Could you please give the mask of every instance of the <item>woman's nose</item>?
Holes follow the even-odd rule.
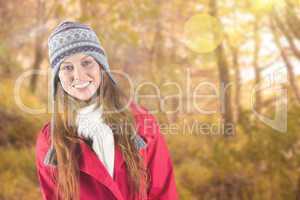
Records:
[[[77,80],[75,79],[82,80],[83,77],[84,79],[84,73],[81,69],[80,66],[75,66],[74,73],[74,79]]]

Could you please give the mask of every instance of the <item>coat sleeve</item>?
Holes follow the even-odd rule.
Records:
[[[45,125],[39,133],[37,138],[36,145],[35,153],[36,157],[35,158],[36,168],[36,172],[38,177],[40,189],[42,196],[43,200],[57,200],[56,195],[55,197],[56,191],[56,185],[54,179],[54,172],[53,167],[49,166],[47,166],[43,163],[43,159],[49,147],[48,137],[47,136],[49,129],[49,125]]]
[[[165,139],[155,119],[153,115],[147,115],[146,120],[144,124],[144,130],[147,134],[151,136],[152,139],[149,139],[148,154],[147,152],[148,162],[148,169],[150,173],[150,185],[148,193],[149,200],[176,200],[179,198],[177,192],[174,174],[172,161],[169,152]]]

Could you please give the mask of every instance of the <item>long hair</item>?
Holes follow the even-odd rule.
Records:
[[[53,143],[56,154],[57,166],[57,199],[70,200],[78,200],[80,195],[79,180],[79,159],[80,151],[79,138],[76,131],[75,118],[76,109],[86,105],[96,100],[98,106],[102,105],[104,121],[111,127],[114,135],[115,144],[119,146],[126,164],[130,193],[133,195],[132,198],[136,197],[141,198],[146,197],[149,179],[146,167],[144,166],[142,157],[140,155],[134,144],[133,138],[134,134],[137,134],[133,116],[127,105],[128,103],[128,99],[118,86],[112,83],[106,73],[102,73],[102,68],[101,73],[102,77],[100,86],[92,99],[87,102],[78,100],[67,94],[64,90],[59,82],[57,85],[57,95],[55,96],[55,100],[53,118]]]

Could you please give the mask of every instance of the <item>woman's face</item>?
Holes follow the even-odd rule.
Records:
[[[100,70],[101,70],[99,65],[94,58],[85,54],[79,53],[70,56],[64,59],[64,60],[60,66],[59,74],[58,75],[63,88],[68,94],[78,99],[83,101],[88,100],[93,96],[99,87],[101,81],[100,74]]]

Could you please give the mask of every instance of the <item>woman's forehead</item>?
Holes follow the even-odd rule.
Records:
[[[91,57],[89,55],[82,53],[77,53],[66,57],[63,61],[62,63],[67,62],[73,62],[84,59],[85,58]]]

